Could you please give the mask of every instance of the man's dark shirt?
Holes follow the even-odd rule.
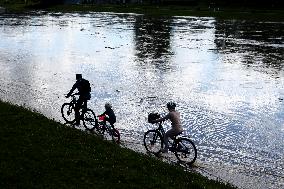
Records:
[[[90,92],[91,90],[89,84],[89,82],[88,81],[84,79],[79,79],[81,80],[77,80],[76,83],[75,83],[70,91],[67,96],[70,96],[76,88],[77,90],[78,88],[78,93],[79,95],[87,98],[89,95],[90,97]]]

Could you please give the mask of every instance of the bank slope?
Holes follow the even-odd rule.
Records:
[[[207,179],[200,175],[185,172],[180,168],[119,146],[82,131],[69,127],[48,119],[40,114],[32,112],[23,108],[5,103],[0,101],[0,188],[184,188],[233,188],[228,185]]]

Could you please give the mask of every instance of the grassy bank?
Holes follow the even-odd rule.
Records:
[[[210,7],[206,4],[202,3],[192,6],[186,5],[182,6],[174,5],[152,5],[146,4],[142,5],[138,4],[114,5],[115,4],[95,5],[86,4],[72,5],[56,5],[47,7],[43,7],[39,5],[36,1],[26,1],[29,3],[25,4],[24,1],[16,0],[11,0],[7,2],[6,0],[0,0],[0,6],[7,8],[7,12],[22,12],[34,10],[40,10],[62,12],[87,12],[91,11],[98,12],[106,12],[129,13],[134,13],[145,14],[155,16],[198,16],[213,17],[229,19],[252,19],[256,20],[279,21],[284,21],[284,11],[280,9],[276,9],[270,10],[258,8],[229,7],[221,7],[207,8]]]
[[[184,188],[233,188],[227,185],[206,179],[200,175],[185,172],[179,167],[167,164],[163,162],[147,156],[121,147],[115,144],[103,140],[85,132],[72,128],[63,125],[48,119],[37,113],[31,112],[23,108],[0,102],[0,188]]]

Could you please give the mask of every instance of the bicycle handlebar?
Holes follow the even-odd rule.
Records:
[[[72,94],[68,97],[67,96],[67,94],[65,94],[66,99],[67,98],[75,96],[75,95],[79,95],[79,93],[74,93]]]

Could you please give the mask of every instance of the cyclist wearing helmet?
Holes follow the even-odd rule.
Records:
[[[173,102],[168,102],[167,105],[167,107],[169,111],[169,113],[165,116],[161,118],[157,119],[153,121],[155,123],[167,120],[169,119],[171,122],[172,128],[166,132],[164,138],[165,148],[163,149],[162,150],[163,153],[167,153],[168,151],[169,146],[168,141],[169,139],[167,138],[171,137],[171,138],[179,134],[183,131],[181,124],[180,117],[180,113],[175,110],[176,104]]]
[[[75,110],[75,117],[76,123],[74,124],[79,125],[80,123],[80,115],[79,111],[82,106],[88,107],[87,106],[87,101],[90,100],[91,96],[90,94],[91,90],[90,84],[88,80],[82,78],[82,74],[76,74],[76,81],[72,88],[66,96],[66,98],[70,97],[70,96],[76,88],[78,90],[79,98],[76,103]]]
[[[114,125],[113,125],[116,121],[116,116],[112,108],[112,105],[110,103],[106,103],[105,106],[105,112],[98,116],[104,116],[102,115],[106,116],[105,122],[106,121],[108,121],[112,127],[113,129],[114,127]]]

